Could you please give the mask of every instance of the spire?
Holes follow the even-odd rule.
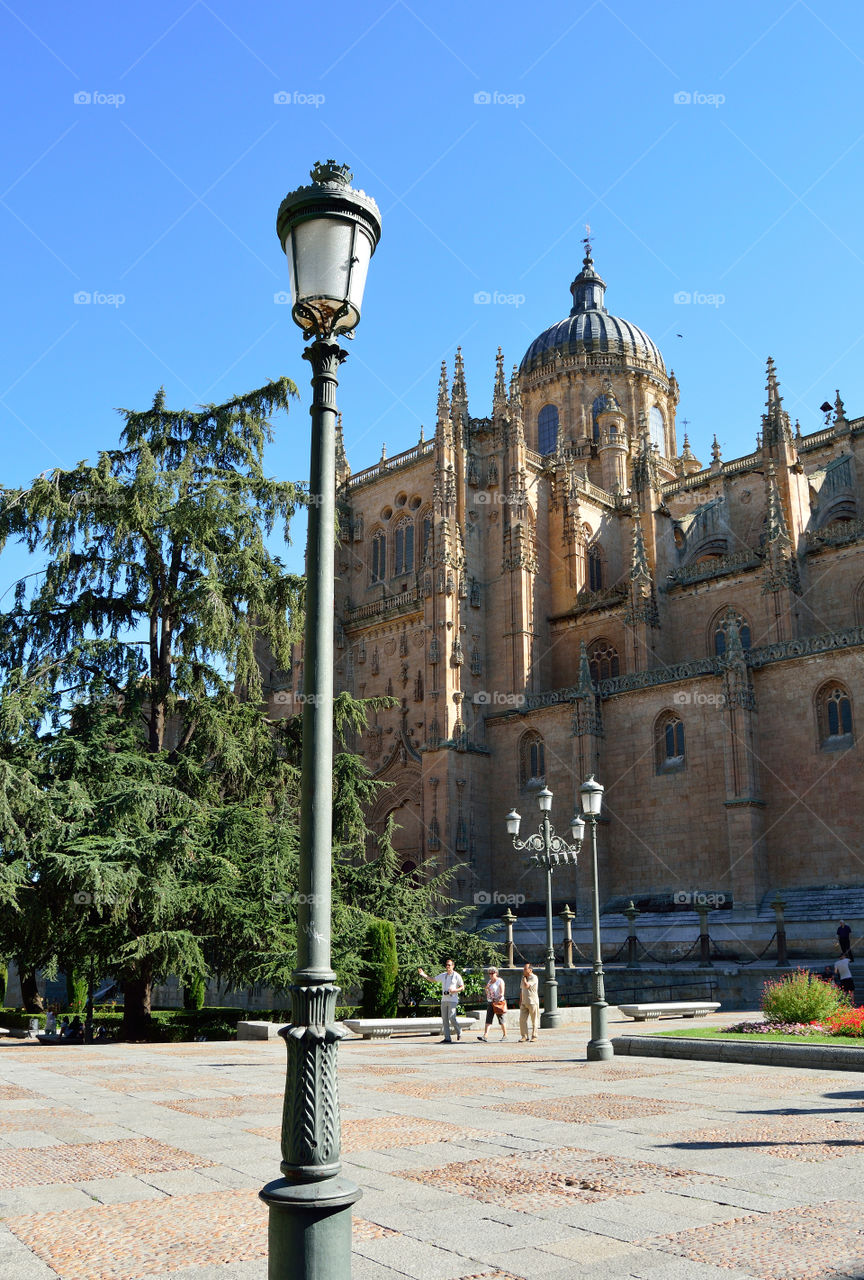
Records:
[[[638,493],[646,491],[659,491],[659,481],[655,456],[652,450],[647,418],[643,409],[639,415],[639,440],[633,463],[633,488]]]
[[[634,509],[633,534],[630,575],[630,602],[625,614],[625,623],[632,625],[643,623],[651,627],[659,627],[659,618],[653,579],[646,550],[641,520],[638,509]]]
[[[585,643],[583,640],[580,644],[579,676],[577,688],[577,697],[584,698],[592,698],[596,695]]]
[[[509,403],[512,417],[515,419],[518,416],[521,420],[522,412],[522,408],[521,387],[518,374],[518,367],[514,364],[512,370],[509,391]]]
[[[467,401],[467,391],[464,373],[464,366],[461,347],[457,347],[455,356],[453,385],[452,394],[454,402],[458,399]]]
[[[573,300],[573,304],[570,315],[574,316],[582,312],[594,310],[605,312],[604,298],[606,283],[595,270],[589,242],[586,238],[586,251],[581,271],[570,285],[570,290]]]
[[[762,418],[762,445],[769,448],[784,443],[791,443],[792,435],[789,415],[782,407],[782,397],[779,392],[779,384],[773,359],[769,357],[767,361],[767,381],[766,385],[767,395],[766,407],[767,411]]]
[[[844,403],[841,397],[838,389],[836,392],[835,406],[834,404],[835,414],[834,419],[835,423],[845,423],[846,420]]]
[[[342,412],[337,412],[335,456],[335,463],[337,484],[342,486],[351,474],[344,447]]]
[[[497,351],[496,362],[496,373],[493,394],[493,418],[499,420],[506,416],[508,407],[507,391],[504,373],[504,363],[502,351],[500,346]]]
[[[766,490],[766,528],[764,540],[764,577],[762,593],[775,593],[785,587],[800,593],[800,581],[792,541],[790,537],[776,480],[776,470],[773,461],[769,461],[765,476]]]
[[[714,434],[712,446],[712,464],[720,466],[722,460],[721,449],[716,434]]]
[[[442,361],[438,393],[438,416],[439,420],[446,419],[449,413],[449,401],[448,384],[446,362]]]
[[[640,515],[637,512],[634,516],[633,541],[630,576],[632,582],[647,582],[650,590],[651,578],[650,568],[648,563]]]
[[[594,684],[584,641],[580,645],[579,679],[573,702],[573,714],[571,728],[572,735],[577,738],[588,737],[602,738],[603,728],[600,704]]]

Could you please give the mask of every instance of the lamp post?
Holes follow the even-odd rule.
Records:
[[[331,967],[331,879],[333,740],[333,659],[336,390],[338,367],[348,354],[333,340],[341,334],[351,336],[358,322],[368,265],[380,237],[380,215],[374,200],[350,187],[351,170],[328,161],[311,169],[312,183],[287,195],[279,209],[276,229],[289,264],[294,320],[313,341],[302,353],[312,366],[310,496],[308,527],[297,939],[297,964],[291,986],[291,1024],[281,1031],[287,1047],[287,1072],[281,1136],[281,1177],[267,1184],[259,1194],[269,1207],[268,1280],[349,1280],[351,1269],[351,1207],[361,1194],[359,1187],[341,1175],[341,1131],[337,1083],[336,976]]]
[[[571,831],[576,846],[568,846],[562,838],[555,834],[549,816],[554,793],[545,787],[537,796],[542,817],[539,830],[524,841],[518,838],[521,817],[514,808],[506,817],[507,832],[513,837],[514,848],[520,851],[531,850],[530,862],[546,869],[546,917],[547,931],[543,1005],[541,1028],[556,1028],[560,1021],[557,999],[557,982],[555,966],[552,906],[552,870],[554,866],[576,864],[584,833],[584,821],[578,813],[571,819]]]
[[[587,1060],[611,1060],[615,1053],[607,1033],[607,1011],[600,931],[599,894],[597,840],[597,822],[601,811],[604,788],[591,775],[579,789],[585,821],[590,822],[592,835],[593,883],[593,960],[591,1022],[591,1038],[587,1046]]]

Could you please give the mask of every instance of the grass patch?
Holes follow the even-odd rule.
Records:
[[[713,1028],[696,1028],[652,1033],[664,1037],[721,1040],[733,1042],[778,1042],[803,1045],[826,1045],[864,1049],[864,1038],[855,1038],[843,1036],[831,1036],[819,1033],[805,1036],[782,1033],[743,1033],[729,1032]]]

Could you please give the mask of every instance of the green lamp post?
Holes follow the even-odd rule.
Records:
[[[312,183],[286,195],[278,211],[277,232],[289,264],[294,319],[312,343],[302,353],[312,366],[310,497],[308,516],[306,618],[304,640],[304,689],[297,939],[297,964],[291,987],[291,1024],[281,1031],[287,1047],[287,1073],[281,1137],[281,1176],[259,1192],[269,1209],[268,1280],[349,1280],[351,1269],[351,1207],[362,1192],[341,1173],[341,1130],[337,1083],[336,976],[331,967],[331,901],[333,734],[333,662],[336,393],[338,367],[348,354],[334,339],[343,334],[350,337],[359,321],[368,264],[380,238],[381,222],[377,204],[363,192],[352,189],[350,169],[328,161],[311,169]]]
[[[592,840],[593,917],[593,958],[591,1020],[591,1038],[587,1046],[587,1060],[611,1060],[614,1056],[614,1049],[608,1037],[607,1026],[608,1007],[605,997],[605,986],[600,929],[597,835],[597,823],[601,811],[604,788],[591,775],[580,788],[583,817],[591,824]]]

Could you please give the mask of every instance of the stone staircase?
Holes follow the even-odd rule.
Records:
[[[864,920],[864,886],[845,887],[831,885],[814,888],[800,888],[783,890],[779,893],[785,904],[784,914],[787,921],[820,921],[833,922],[832,934],[841,918],[850,923]],[[773,890],[764,895],[758,908],[758,919],[774,922],[775,914],[771,904],[778,892]]]

